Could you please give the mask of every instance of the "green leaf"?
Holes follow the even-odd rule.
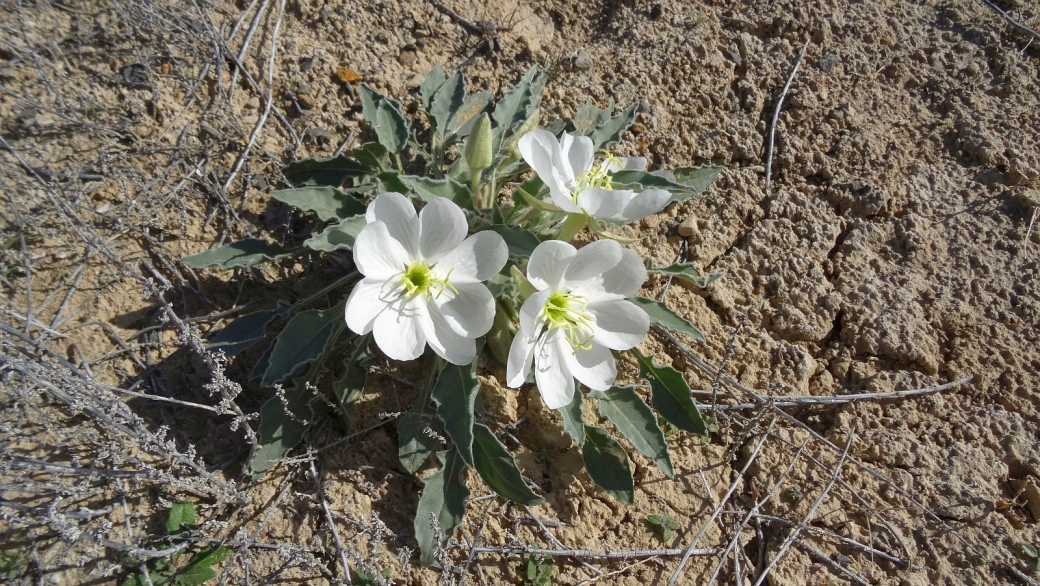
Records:
[[[221,563],[234,553],[233,549],[221,546],[219,547],[208,547],[201,550],[191,557],[189,564],[202,564],[208,566],[212,566]]]
[[[462,458],[469,465],[473,466],[473,433],[475,401],[481,384],[476,376],[476,360],[469,365],[463,366],[448,364],[441,370],[431,395],[436,405],[436,411],[444,425],[444,430],[451,439]]]
[[[458,139],[469,135],[471,130],[479,115],[485,111],[492,98],[492,94],[487,91],[482,91],[475,94],[468,96],[454,114],[448,123],[447,128],[448,137],[452,139]]]
[[[600,414],[608,419],[627,440],[638,450],[654,462],[671,479],[674,475],[673,468],[664,434],[657,424],[655,415],[639,395],[630,387],[614,386],[603,392],[592,392],[589,396],[597,399]]]
[[[407,145],[411,125],[411,121],[398,109],[392,105],[389,100],[384,100],[379,104],[374,122],[375,129],[380,142],[390,153],[401,153]]]
[[[388,150],[378,142],[368,142],[352,150],[355,159],[369,170],[370,174],[374,174],[391,169],[391,163]]]
[[[251,370],[249,376],[250,381],[262,378],[270,363],[270,358],[274,348],[274,343],[272,342],[257,361],[257,362]]]
[[[217,577],[218,573],[208,566],[196,565],[191,565],[176,575],[176,583],[182,586],[197,586],[203,584],[207,581]]]
[[[685,334],[698,341],[706,341],[704,334],[689,322],[670,309],[664,304],[655,300],[637,296],[626,299],[646,311],[652,323],[672,332]]]
[[[464,185],[452,179],[437,179],[408,175],[401,175],[389,172],[379,174],[379,179],[385,186],[406,194],[412,191],[421,201],[429,202],[438,197],[443,197],[452,201],[461,207],[468,209],[473,209],[472,197],[468,188]]]
[[[604,121],[599,123],[591,135],[594,145],[596,149],[605,149],[619,142],[622,134],[630,128],[634,121],[638,102],[632,104],[614,116]],[[604,113],[609,114],[613,107],[613,102],[610,106]]]
[[[427,566],[433,562],[435,547],[444,547],[463,521],[465,513],[465,500],[470,494],[461,476],[466,465],[456,449],[437,453],[443,464],[440,470],[425,481],[423,492],[419,500],[414,525],[417,540],[420,546],[422,563]],[[435,536],[431,523],[431,518],[435,518],[444,538],[440,544],[435,543]]]
[[[555,411],[561,416],[564,429],[571,437],[578,447],[582,447],[585,442],[585,424],[583,418],[582,405],[583,397],[580,389],[576,389],[571,403]]]
[[[581,449],[585,467],[595,483],[622,503],[630,505],[634,503],[634,485],[628,456],[619,443],[612,439],[607,431],[601,428],[585,425],[585,442]]]
[[[515,460],[490,429],[482,424],[476,424],[474,428],[475,440],[473,445],[474,467],[491,489],[501,496],[519,504],[531,506],[546,502],[531,490],[524,481]]]
[[[667,190],[674,193],[684,190],[686,187],[663,176],[652,174],[651,172],[630,170],[620,170],[611,174],[611,179],[615,189],[625,186],[629,186],[639,191],[649,188],[658,188]]]
[[[347,177],[361,177],[372,173],[371,169],[345,155],[330,158],[311,158],[294,161],[283,168],[282,173],[292,184],[304,186],[328,186],[337,187],[341,186]]]
[[[503,144],[528,122],[539,109],[543,89],[547,79],[547,70],[539,71],[536,66],[530,68],[520,82],[513,88],[504,94],[498,102],[492,115],[493,119],[496,123],[493,142],[494,149],[497,153]]]
[[[295,189],[274,191],[271,195],[274,199],[298,208],[316,213],[320,220],[324,221],[337,220],[365,213],[366,207],[363,203],[346,193],[333,187],[323,186],[325,187],[308,187]]]
[[[182,262],[190,267],[200,268],[215,266],[224,269],[247,267],[263,262],[271,261],[287,257],[291,253],[278,244],[261,239],[246,239],[198,254],[183,258]]]
[[[302,244],[306,247],[318,251],[329,252],[340,249],[348,249],[352,248],[358,234],[367,223],[366,217],[363,212],[361,214],[347,218],[326,228],[323,232],[312,236]]]
[[[349,429],[351,423],[349,415],[352,406],[362,394],[367,383],[368,371],[368,363],[374,356],[370,349],[370,335],[357,336],[356,341],[351,345],[350,350],[344,360],[344,368],[340,376],[333,380],[332,385],[333,395],[342,412],[345,423]]]
[[[426,433],[426,427],[439,435],[443,430],[441,420],[435,416],[435,411],[431,404],[431,395],[433,386],[436,381],[436,373],[431,372],[412,405],[410,412],[406,413],[399,418],[397,426],[399,445],[399,459],[403,467],[411,473],[415,473],[433,452],[438,443],[437,439]]]
[[[180,532],[183,526],[196,526],[196,518],[194,504],[189,502],[177,502],[172,505],[167,519],[166,526],[167,533],[172,535]]]
[[[661,274],[673,276],[692,283],[703,289],[726,274],[724,269],[702,275],[699,269],[691,264],[676,263],[665,267],[655,267],[651,264],[646,271],[651,274]]]
[[[229,323],[214,336],[206,346],[207,350],[214,352],[221,351],[227,356],[234,357],[265,337],[266,327],[278,317],[284,317],[292,306],[279,300],[277,308],[252,313],[237,318]]]
[[[311,406],[315,394],[306,388],[307,377],[305,373],[293,379],[292,384],[284,386],[285,403],[278,397],[272,397],[263,404],[260,411],[260,421],[256,429],[258,446],[250,465],[255,480],[278,460],[282,458],[302,440],[307,428],[306,422],[310,422],[314,417],[314,411]]]
[[[707,433],[708,427],[694,402],[688,385],[680,372],[670,367],[656,365],[651,358],[641,354],[636,348],[630,351],[639,364],[641,377],[648,381],[651,387],[651,401],[655,409],[659,413],[669,422],[679,428],[699,435]]]
[[[423,108],[425,112],[430,113],[433,97],[438,89],[446,82],[446,75],[440,63],[436,63],[433,67],[427,74],[419,89],[422,99]]]
[[[269,386],[282,381],[291,374],[300,366],[316,359],[322,354],[327,344],[344,325],[342,314],[342,305],[328,310],[311,310],[298,313],[289,320],[284,329],[276,338],[271,356],[262,382],[263,386]]]
[[[432,96],[429,113],[435,123],[436,127],[442,134],[446,136],[449,121],[460,108],[465,97],[465,84],[462,73],[458,71],[443,82]]]
[[[524,258],[529,258],[535,249],[541,242],[535,234],[527,230],[517,227],[497,224],[487,226],[479,231],[489,230],[499,234],[506,243],[510,256]]]
[[[684,191],[674,192],[672,200],[677,202],[683,201],[701,193],[710,187],[716,180],[719,174],[724,168],[720,166],[705,166],[701,167],[684,167],[678,168],[673,171],[677,182],[684,186]]]
[[[591,137],[596,128],[607,122],[614,107],[614,102],[611,97],[608,107],[602,110],[596,106],[589,104],[581,105],[572,117],[571,123],[576,133],[582,135]]]

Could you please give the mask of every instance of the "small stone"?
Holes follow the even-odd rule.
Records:
[[[573,62],[573,65],[576,70],[582,71],[591,69],[593,65],[593,61],[591,55],[583,48],[579,48],[575,54]]]
[[[399,58],[399,62],[406,67],[410,67],[416,63],[417,57],[416,53],[413,51],[401,51]]]
[[[699,232],[699,228],[696,217],[692,215],[690,215],[679,224],[677,231],[679,235],[685,238],[691,237]]]
[[[310,140],[319,145],[325,145],[330,143],[332,138],[331,134],[329,131],[322,128],[312,128],[307,129],[304,134],[305,140]]]
[[[316,63],[316,59],[313,57],[307,57],[302,60],[299,67],[301,72],[306,72],[312,69]]]
[[[663,8],[662,4],[658,3],[651,8],[649,15],[650,19],[655,20],[659,19],[663,14]]]
[[[633,133],[637,134],[641,134],[645,132],[646,128],[644,124],[640,122],[634,122],[630,129]]]
[[[95,208],[95,212],[99,214],[104,214],[109,211],[110,207],[111,207],[109,203],[108,204],[107,202],[100,205]]]
[[[248,109],[257,110],[260,106],[260,101],[257,96],[253,96],[245,103],[244,108]]]
[[[124,66],[120,69],[120,73],[126,83],[132,86],[150,86],[150,77],[147,67],[139,63]]]
[[[308,94],[301,93],[296,95],[296,100],[302,110],[309,110],[314,108],[315,104],[314,98]]]
[[[839,62],[839,57],[834,53],[828,53],[819,58],[818,66],[825,72],[830,72]]]
[[[407,89],[412,90],[420,87],[424,80],[424,75],[416,73],[412,76],[406,81],[406,85]]]

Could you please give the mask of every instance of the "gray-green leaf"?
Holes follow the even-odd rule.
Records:
[[[425,481],[423,492],[418,503],[414,526],[417,540],[420,546],[422,563],[427,566],[433,562],[435,549],[446,545],[462,522],[465,514],[465,500],[470,494],[462,479],[465,463],[455,449],[437,453],[443,464],[440,470]],[[444,542],[435,544],[435,534],[431,523],[434,518],[444,537]]]
[[[619,142],[623,133],[630,128],[634,121],[635,117],[635,112],[639,102],[635,102],[623,110],[616,115],[605,120],[599,123],[591,135],[594,145],[596,149],[605,149]],[[604,111],[608,116],[613,106],[612,102],[610,108]]]
[[[673,201],[683,201],[701,193],[710,187],[716,180],[719,174],[724,168],[720,166],[704,166],[702,167],[684,167],[678,168],[673,171],[677,182],[683,185],[684,189],[681,191],[673,191]]]
[[[474,429],[475,440],[473,445],[474,467],[491,489],[501,496],[520,504],[530,506],[541,504],[546,501],[531,490],[524,481],[515,460],[490,429],[481,424],[475,424]]]
[[[332,383],[333,394],[342,412],[345,424],[349,427],[351,423],[349,415],[352,406],[362,394],[367,383],[368,363],[372,358],[373,354],[370,349],[370,335],[364,335],[357,338],[344,360],[344,368],[342,372]]]
[[[446,81],[446,76],[441,64],[437,62],[427,74],[419,88],[424,111],[429,114],[431,109],[432,99],[436,92]]]
[[[365,213],[366,207],[363,203],[346,193],[333,187],[323,186],[325,187],[308,187],[295,189],[275,191],[271,193],[272,198],[298,208],[316,213],[320,220],[324,221],[337,220]]]
[[[169,514],[166,524],[167,533],[172,534],[180,533],[182,526],[192,526],[196,525],[196,520],[195,509],[193,503],[187,502],[177,502],[172,505]]]
[[[634,501],[634,486],[629,459],[627,454],[618,442],[612,439],[607,431],[601,428],[585,425],[585,432],[586,440],[582,448],[582,455],[585,466],[590,476],[598,485],[622,503],[631,505]]]
[[[221,351],[229,357],[235,356],[265,337],[267,326],[278,317],[286,315],[291,307],[289,304],[279,301],[277,308],[252,313],[233,320],[217,333],[205,347],[211,351]]]
[[[443,197],[452,201],[461,207],[468,209],[473,209],[472,198],[469,189],[464,185],[452,179],[435,179],[424,177],[408,175],[401,175],[394,173],[388,172],[379,174],[379,180],[388,186],[405,187],[404,192],[414,192],[417,197],[425,202],[429,202],[438,197]]]
[[[482,230],[489,230],[497,233],[502,237],[506,244],[510,256],[525,258],[530,257],[533,251],[541,242],[535,234],[527,230],[517,227],[498,224],[492,224]]]
[[[473,465],[473,431],[475,402],[480,383],[476,376],[476,361],[466,366],[447,364],[441,372],[432,391],[432,397],[437,407],[437,413],[444,425],[444,429],[467,464]]]
[[[585,442],[585,424],[583,418],[582,406],[583,398],[582,394],[578,388],[572,401],[567,405],[555,411],[561,416],[564,429],[572,438],[578,447],[582,447]]]
[[[400,110],[393,106],[389,100],[383,100],[378,106],[374,123],[375,129],[380,142],[389,152],[400,153],[407,146],[411,122]]]
[[[443,134],[447,134],[448,123],[461,106],[465,97],[465,84],[462,73],[458,71],[442,83],[432,97],[429,113],[433,119],[438,130]]]
[[[333,338],[333,334],[344,326],[342,315],[342,305],[328,310],[311,310],[298,313],[291,319],[276,339],[262,383],[266,387],[282,381],[291,374],[300,366],[316,359],[323,353],[328,342]]]
[[[328,186],[339,187],[347,177],[361,177],[375,172],[363,164],[344,155],[330,158],[311,158],[295,161],[283,168],[282,172],[286,179],[295,185],[308,186]]]
[[[651,358],[641,354],[636,348],[630,351],[639,364],[641,377],[648,381],[651,387],[651,401],[656,411],[670,423],[678,428],[700,435],[707,433],[708,428],[693,399],[689,386],[680,372],[670,367],[656,365]]]
[[[638,450],[653,461],[670,478],[674,476],[673,468],[664,434],[658,425],[656,417],[650,408],[631,387],[614,386],[603,392],[593,391],[589,396],[597,399],[600,414],[608,419],[627,440]]]
[[[349,249],[353,247],[356,237],[367,222],[366,216],[362,213],[355,216],[347,218],[326,228],[323,232],[313,235],[302,244],[308,248],[318,251],[329,252],[340,249]]]
[[[492,98],[492,94],[487,91],[481,91],[466,98],[448,123],[447,130],[448,137],[452,139],[462,138],[468,135],[480,114],[484,112]]]
[[[198,268],[214,266],[224,269],[247,267],[263,262],[275,260],[289,256],[290,251],[275,243],[260,239],[246,239],[198,254],[189,256],[182,259],[183,264]]]
[[[698,341],[706,341],[704,334],[689,322],[677,314],[660,301],[637,296],[626,299],[646,311],[652,323],[672,332],[685,334]]]
[[[661,274],[668,275],[685,280],[694,284],[703,289],[726,274],[724,269],[702,275],[699,269],[691,264],[676,263],[665,267],[656,267],[652,266],[648,267],[647,272],[651,274]]]

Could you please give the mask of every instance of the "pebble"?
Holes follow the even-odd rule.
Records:
[[[583,48],[579,48],[574,57],[573,65],[576,70],[586,70],[591,69],[593,65],[593,61],[591,55]]]
[[[699,228],[697,222],[697,218],[691,214],[679,224],[677,231],[679,235],[685,238],[689,238],[699,232]]]
[[[820,58],[818,64],[821,70],[825,72],[829,72],[837,65],[839,61],[839,57],[834,53],[827,53]]]
[[[417,56],[415,52],[406,50],[401,52],[399,57],[399,61],[403,66],[409,67],[413,65],[417,60]]]
[[[424,80],[424,76],[417,73],[410,77],[406,82],[406,87],[410,90],[415,89],[420,87]]]
[[[260,101],[257,96],[253,96],[245,103],[244,107],[247,109],[258,109],[260,106]]]
[[[659,19],[663,14],[663,8],[662,4],[658,3],[654,4],[650,11],[649,15],[650,19],[655,20]]]

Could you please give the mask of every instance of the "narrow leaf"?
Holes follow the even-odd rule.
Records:
[[[530,257],[533,251],[541,242],[535,234],[527,230],[518,227],[496,224],[488,226],[482,230],[489,230],[499,234],[505,242],[510,256],[525,258]]]
[[[705,288],[710,284],[725,275],[725,269],[702,275],[699,269],[691,264],[678,263],[663,267],[655,267],[651,264],[647,269],[647,273],[670,275],[685,280],[694,284],[701,288]]]
[[[683,201],[701,193],[707,189],[715,182],[723,167],[719,166],[705,166],[703,167],[682,167],[674,170],[676,181],[684,186],[684,190],[679,192],[673,192],[673,201]]]
[[[209,580],[217,577],[217,572],[208,566],[202,565],[191,565],[186,568],[177,574],[176,581],[179,586],[197,586],[203,584]]]
[[[685,186],[660,175],[656,175],[650,172],[630,170],[621,170],[611,174],[611,180],[615,187],[627,186],[638,191],[649,188],[656,188],[668,190],[674,194],[675,193],[685,190]]]
[[[643,355],[634,348],[631,352],[639,364],[641,377],[648,381],[651,387],[651,400],[655,410],[670,423],[678,428],[700,435],[707,433],[708,428],[704,420],[692,398],[690,388],[680,372],[671,367],[656,365],[651,358]]]
[[[473,125],[481,113],[485,111],[492,98],[492,94],[487,91],[482,91],[467,97],[448,123],[447,130],[448,136],[453,139],[463,138],[469,135]]]
[[[367,223],[366,217],[363,213],[345,219],[336,224],[331,225],[322,232],[312,236],[302,244],[308,248],[318,251],[328,252],[340,249],[349,249],[353,247],[356,237]]]
[[[182,263],[197,268],[216,266],[222,269],[238,268],[251,266],[263,262],[272,261],[289,256],[290,251],[275,243],[260,239],[246,239],[198,254],[183,258]]]
[[[391,104],[390,100],[383,100],[379,105],[373,123],[380,143],[392,153],[400,153],[407,146],[411,122],[398,108]]]
[[[638,102],[632,104],[614,116],[605,121],[600,123],[591,134],[595,148],[600,149],[607,148],[619,142],[622,134],[630,128],[634,121]],[[609,114],[609,110],[604,111]]]
[[[368,362],[374,357],[370,349],[370,336],[365,335],[358,337],[351,347],[349,352],[344,360],[344,367],[342,373],[332,383],[333,394],[341,411],[345,423],[349,429],[351,423],[349,415],[352,406],[362,394],[367,383],[368,369]]]
[[[491,489],[501,496],[522,505],[533,506],[545,502],[543,498],[534,493],[524,481],[515,460],[490,429],[482,424],[476,424],[474,428],[475,440],[473,445],[474,467]]]
[[[436,404],[436,411],[444,425],[444,429],[454,444],[460,455],[467,464],[473,466],[473,431],[475,402],[480,383],[476,376],[476,360],[468,366],[448,364],[442,369],[432,392],[432,397]]]
[[[652,323],[672,332],[685,334],[698,341],[706,341],[705,335],[688,321],[677,314],[660,301],[637,296],[626,299],[646,311]]]
[[[370,174],[374,171],[363,164],[344,155],[330,158],[311,158],[295,161],[283,168],[282,172],[286,179],[295,185],[304,186],[328,186],[337,187],[341,186],[347,177],[359,177]]]
[[[365,83],[359,84],[359,92],[362,103],[362,111],[365,118],[370,124],[375,124],[379,104],[383,101],[389,99],[384,95],[375,90]]]
[[[380,172],[390,170],[391,164],[389,153],[385,147],[378,142],[368,142],[352,150],[352,152],[356,160],[370,171],[370,174],[376,174]]]
[[[343,328],[342,308],[327,310],[311,310],[298,313],[287,323],[285,329],[277,336],[262,383],[265,386],[270,386],[283,380],[291,374],[301,365],[317,359],[322,353],[335,332]]]
[[[608,419],[627,440],[638,450],[654,462],[670,478],[674,476],[673,468],[664,434],[658,425],[656,417],[650,408],[631,387],[614,386],[604,392],[592,392],[589,396],[597,399],[600,414]]]
[[[446,452],[437,453],[443,464],[441,469],[425,481],[423,492],[419,500],[414,525],[417,540],[420,546],[422,563],[427,566],[433,562],[435,547],[444,547],[461,524],[465,514],[465,500],[470,494],[464,483],[462,476],[465,464],[458,452],[453,449]],[[434,518],[444,537],[441,543],[435,545],[435,535],[432,524]]]
[[[582,447],[585,442],[585,424],[583,418],[582,405],[583,397],[580,390],[576,390],[575,395],[571,403],[555,411],[561,416],[564,429],[571,437],[578,447]]]
[[[274,191],[271,195],[276,200],[304,210],[313,212],[323,221],[338,220],[359,214],[364,214],[367,208],[364,204],[348,194],[333,187],[323,186],[325,187],[308,187],[295,189]]]
[[[430,373],[419,394],[413,403],[410,411],[399,418],[397,426],[398,433],[399,459],[403,467],[413,474],[420,468],[437,446],[438,440],[425,432],[428,428],[439,435],[443,430],[441,420],[435,416],[435,411],[431,403],[432,388],[436,381],[436,373]]]
[[[576,134],[590,136],[599,124],[599,117],[602,111],[600,108],[590,104],[585,104],[580,106],[572,117],[571,122]]]
[[[277,318],[286,315],[291,306],[286,303],[280,301],[275,309],[260,311],[242,316],[230,322],[213,337],[205,347],[212,352],[221,351],[227,356],[231,357],[235,356],[264,338],[267,326]]]
[[[585,425],[585,432],[586,440],[581,449],[584,463],[590,476],[598,485],[622,503],[630,505],[634,503],[634,486],[629,459],[627,454],[618,442],[612,439],[607,431],[601,428]]]
[[[437,89],[432,98],[429,113],[433,119],[438,130],[443,134],[447,134],[448,123],[461,106],[465,97],[465,83],[461,72],[458,71],[450,77]]]
[[[180,532],[183,526],[192,526],[196,525],[196,518],[194,504],[186,502],[180,502],[172,504],[166,524],[166,529],[168,534],[176,534]]]
[[[310,405],[315,395],[306,388],[306,374],[296,378],[283,389],[285,404],[282,398],[272,397],[263,404],[260,411],[260,421],[257,427],[257,440],[259,447],[254,454],[250,467],[255,480],[278,460],[282,458],[302,440],[307,428],[306,423],[314,419],[314,411]]]
[[[433,67],[427,74],[419,89],[422,100],[423,108],[425,112],[430,113],[433,96],[440,87],[446,80],[446,75],[440,63],[436,63]]]

